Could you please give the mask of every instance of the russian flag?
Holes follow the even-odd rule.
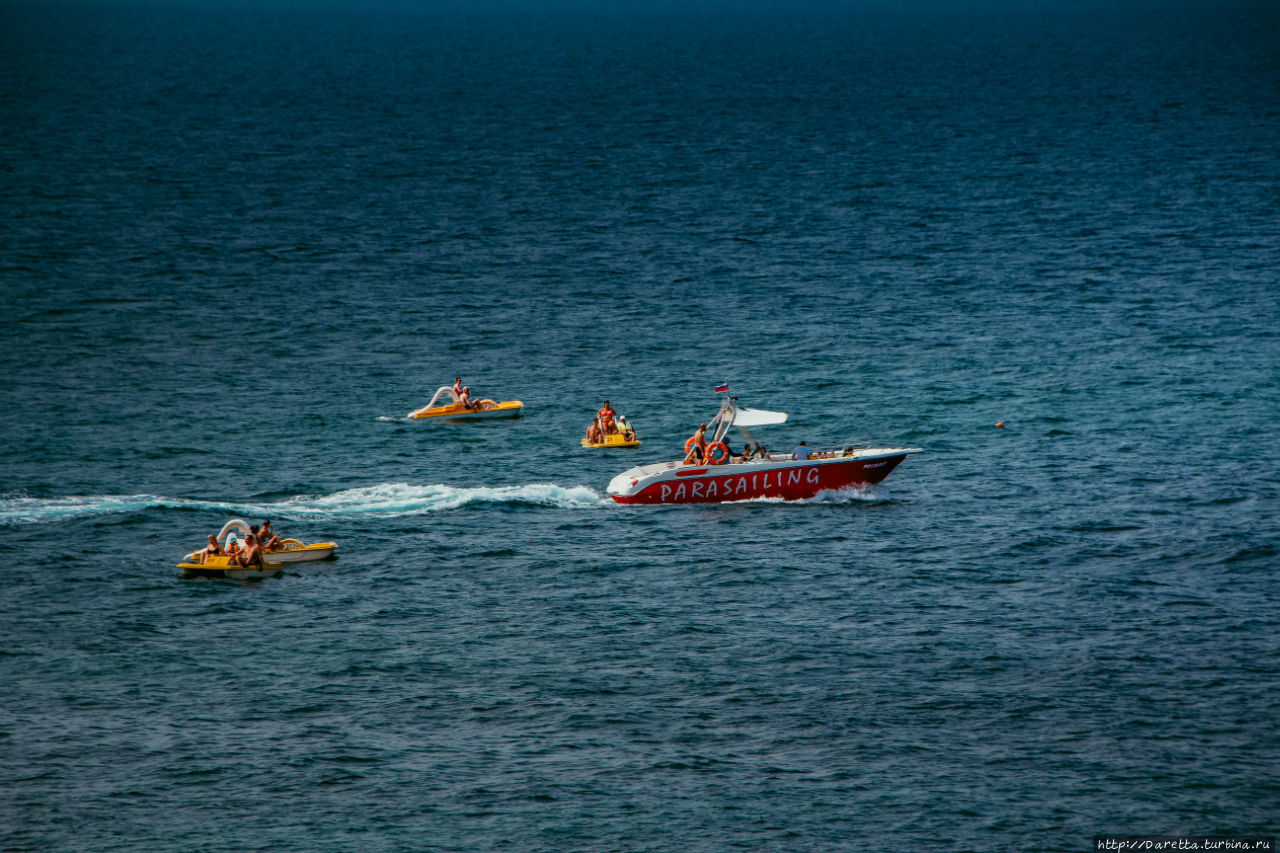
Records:
[[[727,392],[729,387],[727,382],[719,385],[715,387],[715,393]]]

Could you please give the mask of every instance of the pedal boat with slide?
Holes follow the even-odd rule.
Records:
[[[433,418],[441,418],[451,420],[469,420],[476,419],[514,417],[522,414],[523,402],[518,400],[497,402],[490,399],[482,399],[474,404],[474,408],[469,409],[460,402],[450,386],[442,386],[435,393],[427,405],[409,413],[407,417],[416,419]],[[436,404],[443,397],[451,402]]]
[[[178,564],[184,575],[196,577],[208,577],[229,578],[239,580],[253,580],[278,576],[283,572],[284,564],[264,559],[262,566],[241,566],[231,561],[231,557],[214,555],[207,558],[204,562],[200,562],[198,557],[194,560],[187,560]]]
[[[295,539],[282,539],[277,548],[264,552],[264,560],[269,563],[278,564],[306,562],[328,559],[333,556],[338,546],[336,542],[320,542],[307,544]],[[242,544],[252,530],[242,518],[232,518],[222,528],[215,538],[225,551],[233,540]],[[199,563],[200,550],[187,554],[183,566]],[[216,555],[210,557],[203,565],[213,565],[213,561],[219,559]]]
[[[881,483],[910,453],[922,452],[922,448],[815,448],[807,459],[796,459],[792,453],[769,453],[751,458],[731,457],[725,438],[731,427],[738,427],[748,445],[758,444],[746,428],[780,424],[787,420],[786,413],[738,407],[737,398],[725,397],[716,416],[708,424],[709,431],[714,425],[706,462],[686,458],[637,466],[613,477],[606,491],[619,504],[671,504],[712,503],[767,498],[794,500],[810,499],[821,492]],[[686,454],[691,450],[692,439],[686,446]]]

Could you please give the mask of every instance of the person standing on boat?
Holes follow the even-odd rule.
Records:
[[[695,460],[701,463],[706,457],[707,445],[705,434],[707,427],[707,423],[702,423],[695,432],[687,444],[690,447],[685,461],[691,461]]]
[[[456,376],[451,390],[455,401],[460,400],[463,390],[460,376]]]
[[[606,435],[616,432],[615,423],[616,411],[612,409],[609,401],[605,400],[603,405],[596,415],[599,420],[602,433]]]

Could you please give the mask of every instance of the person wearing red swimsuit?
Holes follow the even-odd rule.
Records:
[[[616,432],[615,422],[616,412],[612,408],[608,400],[605,400],[603,405],[597,414],[601,427],[602,433],[606,435]]]

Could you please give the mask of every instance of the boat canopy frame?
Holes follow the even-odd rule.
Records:
[[[738,398],[726,395],[722,398],[719,411],[708,423],[708,427],[714,427],[713,438],[709,441],[708,445],[723,441],[731,428],[736,426],[748,446],[754,445],[758,447],[759,443],[752,434],[741,421],[747,421],[752,426],[774,425],[784,423],[788,417],[786,413],[751,409],[738,406]]]

